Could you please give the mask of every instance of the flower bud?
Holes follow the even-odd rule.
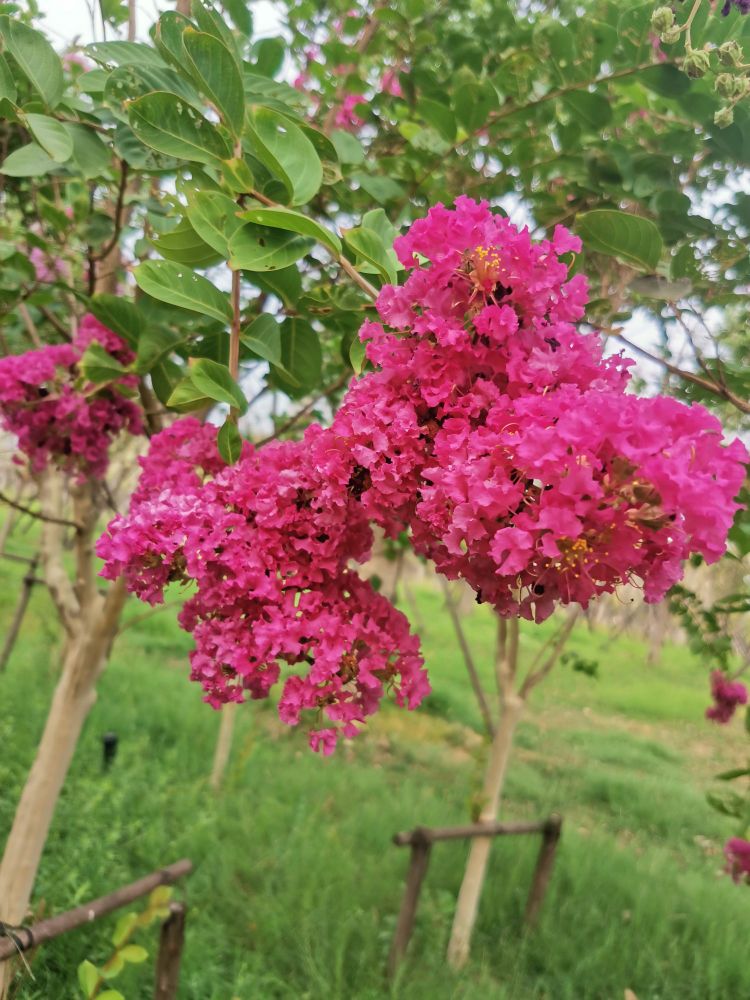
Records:
[[[714,115],[714,124],[720,128],[724,128],[732,124],[734,120],[733,109],[731,106],[725,106],[718,110]]]
[[[715,91],[721,96],[728,99],[734,98],[736,90],[736,78],[733,74],[727,73],[720,73],[715,80]]]
[[[736,66],[740,65],[744,57],[744,52],[736,40],[730,40],[718,47],[717,52],[718,58],[722,65],[727,66]]]
[[[680,38],[680,29],[678,26],[674,26],[662,32],[660,36],[660,41],[665,44],[673,44]]]
[[[698,50],[690,49],[686,51],[682,66],[683,71],[690,77],[695,79],[703,77],[710,70],[710,57],[708,52],[702,49]]]
[[[651,18],[651,27],[653,31],[659,34],[665,32],[674,25],[674,14],[671,8],[666,6],[661,6],[654,11]]]

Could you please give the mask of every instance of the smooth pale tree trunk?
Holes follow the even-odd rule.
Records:
[[[210,785],[215,791],[220,788],[229,759],[232,745],[236,713],[239,707],[237,703],[227,703],[221,708],[220,716],[219,732],[215,749],[210,781]]]
[[[96,700],[95,684],[106,662],[126,595],[124,584],[121,579],[112,585],[105,596],[98,594],[89,602],[87,610],[74,634],[67,641],[62,670],[35,759],[26,782],[0,864],[0,919],[11,924],[21,923],[26,915],[40,861],[56,805],[72,759],[84,722]],[[11,971],[9,962],[0,964],[0,998],[6,998]]]
[[[486,837],[472,838],[469,856],[459,894],[447,953],[449,963],[455,970],[464,967],[469,955],[471,938],[476,918],[487,866],[492,838]],[[523,713],[524,703],[522,698],[513,691],[505,695],[502,715],[493,740],[483,788],[484,805],[479,818],[479,822],[491,822],[497,819],[508,764],[511,754],[516,727]]]

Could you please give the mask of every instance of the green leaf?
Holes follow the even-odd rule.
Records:
[[[72,137],[74,146],[73,159],[80,171],[83,178],[87,180],[100,175],[109,168],[112,162],[111,151],[93,129],[83,125],[76,124],[67,126]]]
[[[231,267],[246,270],[260,272],[285,268],[307,254],[314,246],[314,241],[291,232],[253,224],[245,224],[231,237],[229,245]]]
[[[149,904],[149,908],[160,907],[165,907],[170,901],[174,893],[173,886],[162,885],[156,887],[149,895],[148,900]]]
[[[212,35],[187,28],[181,36],[187,60],[187,68],[199,88],[214,105],[235,136],[240,135],[244,124],[245,105],[243,83],[236,59],[222,43]]]
[[[255,186],[255,180],[252,171],[244,159],[237,157],[222,161],[221,166],[222,175],[227,186],[232,192],[240,194],[247,193],[253,190]]]
[[[234,37],[230,29],[225,22],[224,14],[218,12],[210,0],[193,0],[191,7],[191,13],[200,30],[218,39],[231,52],[237,53],[237,45]]]
[[[106,327],[124,338],[131,347],[136,347],[144,329],[144,321],[136,305],[131,301],[117,296],[102,293],[92,297],[90,301],[90,309],[93,315]]]
[[[356,254],[360,258],[373,266],[384,280],[392,284],[396,284],[398,280],[395,268],[381,237],[374,231],[360,226],[349,230],[344,233],[345,242]]]
[[[220,402],[224,402],[237,409],[242,415],[246,412],[248,404],[244,394],[230,373],[227,367],[219,363],[206,358],[201,358],[190,368],[190,377],[195,387],[210,399]]]
[[[13,75],[7,62],[0,53],[0,100],[7,99],[11,104],[15,104],[17,99],[17,90]]]
[[[366,362],[366,345],[361,342],[357,336],[350,345],[349,352],[349,359],[353,369],[356,374],[361,374]]]
[[[285,307],[295,307],[302,294],[302,285],[300,275],[296,266],[292,265],[278,270],[255,274],[254,280],[260,288],[278,297]]]
[[[193,267],[205,267],[215,264],[222,259],[222,255],[209,245],[200,237],[187,219],[182,219],[174,229],[155,237],[149,241],[159,252],[164,258]]]
[[[357,138],[350,133],[340,130],[335,130],[331,133],[330,138],[336,150],[340,164],[355,165],[363,164],[365,156],[363,147]]]
[[[100,970],[101,977],[107,980],[115,978],[122,972],[125,964],[120,952],[115,952],[105,963]]]
[[[673,65],[655,65],[647,68],[640,73],[638,79],[650,90],[664,97],[678,97],[691,89],[691,81],[688,75]]]
[[[224,461],[229,465],[233,465],[239,458],[241,454],[243,444],[243,440],[236,423],[231,417],[228,417],[219,431],[217,437],[217,444],[219,452]]]
[[[149,372],[154,368],[180,344],[184,342],[185,337],[177,332],[164,328],[154,328],[146,331],[141,337],[138,343],[137,354],[135,369],[140,375]]]
[[[80,370],[85,379],[96,385],[110,382],[122,377],[127,369],[110,354],[98,342],[94,341],[88,345],[84,354],[79,363]]]
[[[100,977],[98,970],[89,960],[85,960],[78,966],[77,973],[78,981],[86,998],[89,998],[99,981]]]
[[[115,948],[119,948],[130,936],[135,928],[138,916],[135,912],[128,912],[119,917],[113,933],[111,937],[111,942]]]
[[[287,117],[269,108],[260,107],[252,110],[248,117],[248,131],[251,138],[250,151],[271,173],[283,182],[292,205],[305,204],[316,194],[322,184],[323,176],[322,165],[313,145],[300,128],[293,124]]]
[[[230,157],[232,153],[231,146],[225,135],[184,100],[167,92],[154,92],[132,101],[127,104],[130,123],[137,137],[145,144],[167,155],[207,164]]]
[[[65,125],[48,116],[30,113],[23,116],[24,123],[38,143],[56,162],[63,163],[73,155],[73,138]]]
[[[186,29],[195,27],[192,21],[181,13],[176,11],[167,11],[162,14],[157,22],[151,30],[152,37],[157,48],[166,61],[171,63],[178,69],[182,69],[184,62],[184,54],[182,46],[182,34]]]
[[[282,365],[281,330],[279,323],[267,313],[262,313],[247,327],[240,334],[241,342],[257,356],[274,365]]]
[[[137,284],[147,294],[158,300],[226,322],[231,319],[231,309],[228,297],[213,285],[208,279],[169,261],[154,261],[144,261],[133,272]]]
[[[187,216],[196,233],[225,259],[229,258],[229,243],[231,238],[243,224],[237,216],[238,206],[231,198],[221,192],[202,190],[197,192],[188,199]]]
[[[165,405],[181,412],[189,412],[195,410],[203,410],[213,406],[213,400],[195,386],[189,374],[175,386],[168,398]]]
[[[223,0],[223,5],[238,30],[248,37],[252,35],[253,25],[253,21],[252,14],[247,5],[246,0]]]
[[[248,209],[240,214],[240,218],[248,222],[254,223],[312,238],[325,246],[335,254],[340,254],[342,249],[340,241],[336,235],[316,221],[300,213],[285,208],[265,207]]]
[[[286,48],[284,41],[281,37],[272,37],[259,40],[254,47],[255,61],[254,70],[263,76],[274,77],[282,67]]]
[[[142,946],[135,944],[130,944],[120,950],[119,954],[125,963],[139,964],[145,961],[148,957],[148,951]]]
[[[488,83],[481,84],[469,82],[458,87],[454,95],[453,101],[457,122],[470,134],[474,133],[485,125],[491,113],[498,108],[498,96],[493,86]]]
[[[403,199],[404,195],[404,189],[400,184],[389,177],[373,176],[360,172],[353,174],[351,179],[360,185],[373,199],[381,204],[385,204],[390,201]]]
[[[61,62],[56,52],[42,34],[21,21],[8,19],[4,24],[3,36],[9,52],[31,84],[49,107],[54,108],[60,101],[64,88],[64,81]]]
[[[294,318],[287,318],[282,325],[282,361],[284,372],[274,368],[274,379],[291,395],[303,395],[315,387],[320,379],[322,363],[322,354],[318,335],[308,322]]]
[[[166,357],[150,370],[150,377],[152,386],[157,399],[166,406],[168,401],[174,390],[182,378],[182,368]]]
[[[575,91],[570,93],[563,98],[563,103],[576,118],[595,131],[598,131],[612,120],[612,108],[609,101],[603,95],[584,91]]]
[[[123,994],[117,990],[111,989],[112,990],[107,990],[97,995],[97,1000],[126,1000]]]
[[[417,110],[428,124],[434,127],[444,140],[451,144],[456,140],[456,121],[453,113],[447,106],[428,98],[422,98],[417,105]]]
[[[662,251],[662,238],[655,224],[648,219],[612,209],[597,209],[578,216],[575,225],[575,230],[584,242],[584,248],[615,257],[636,268],[653,271],[659,262]]]
[[[750,776],[750,768],[746,767],[738,768],[728,770],[720,773],[715,776],[717,780],[730,781],[740,777]]]
[[[164,64],[158,52],[149,45],[139,42],[114,41],[92,43],[86,46],[84,51],[95,61],[106,68],[111,69],[118,66],[141,65],[163,67]]]
[[[33,177],[47,174],[57,169],[60,165],[54,160],[36,143],[32,142],[15,150],[5,158],[0,167],[0,173],[13,177]]]

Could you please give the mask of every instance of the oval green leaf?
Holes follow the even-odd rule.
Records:
[[[42,34],[21,21],[8,19],[4,24],[7,30],[2,33],[9,52],[31,84],[50,108],[54,108],[60,101],[64,88],[64,80],[60,58]]]
[[[195,387],[210,399],[220,402],[224,402],[237,409],[244,415],[248,405],[244,394],[230,373],[228,367],[212,360],[205,358],[201,358],[190,368],[190,377]]]
[[[323,176],[322,165],[313,145],[300,128],[293,124],[287,117],[269,108],[257,107],[248,116],[248,129],[251,139],[249,150],[273,174],[280,179],[286,188],[292,205],[305,204],[316,194],[322,184]]]
[[[613,209],[597,209],[578,216],[575,223],[575,230],[583,241],[585,249],[616,257],[626,263],[638,269],[650,271],[654,271],[661,257],[663,245],[661,236],[655,224],[650,220]]]
[[[258,224],[312,238],[327,247],[332,253],[339,255],[342,249],[341,242],[335,234],[316,221],[298,212],[281,207],[267,207],[263,206],[246,210],[240,214],[240,218],[249,222]]]
[[[231,198],[220,192],[203,190],[197,192],[188,200],[187,213],[188,219],[198,235],[225,259],[229,258],[229,242],[242,224],[237,216],[238,206]]]
[[[229,465],[236,463],[240,456],[242,450],[243,440],[235,421],[229,416],[217,434],[217,444],[219,452],[224,461]]]
[[[224,44],[212,35],[186,28],[181,36],[187,61],[187,68],[201,92],[212,102],[234,135],[239,136],[243,128],[245,108],[243,83],[237,63]]]
[[[231,319],[231,309],[227,295],[221,292],[206,278],[169,261],[154,261],[144,261],[133,272],[137,284],[147,294],[158,300],[226,322]]]
[[[163,154],[207,164],[230,157],[232,153],[231,145],[225,135],[183,99],[167,92],[154,92],[127,103],[130,124],[140,141]]]
[[[294,263],[310,251],[314,246],[314,241],[291,232],[253,224],[246,224],[236,231],[229,243],[230,265],[234,268],[260,272],[284,268]]]

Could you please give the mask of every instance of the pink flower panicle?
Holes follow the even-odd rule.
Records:
[[[750,841],[736,836],[728,840],[724,849],[727,864],[726,870],[731,876],[734,882],[739,883],[744,882],[750,885]]]
[[[292,726],[313,712],[312,748],[331,753],[337,735],[352,736],[390,690],[400,704],[413,708],[429,690],[417,644],[405,618],[352,569],[370,555],[373,523],[393,537],[407,530],[414,548],[449,578],[462,578],[501,615],[545,619],[559,602],[583,604],[626,583],[640,583],[649,601],[657,601],[681,575],[683,559],[695,551],[714,561],[723,552],[748,454],[738,440],[724,447],[719,422],[704,409],[663,398],[640,399],[626,393],[629,362],[620,356],[604,359],[600,337],[577,330],[588,297],[585,277],[569,277],[566,255],[580,251],[579,239],[558,226],[551,239],[537,243],[485,204],[461,196],[452,210],[438,204],[394,244],[408,277],[401,287],[384,286],[377,301],[380,322],[367,321],[359,332],[374,371],[353,382],[330,428],[309,427],[302,442],[274,443],[258,452],[248,446],[237,465],[216,471],[214,441],[197,445],[188,472],[150,476],[148,459],[129,514],[113,522],[99,547],[108,577],[126,576],[129,588],[151,603],[162,599],[164,585],[176,579],[196,586],[179,619],[196,640],[191,669],[212,704],[267,696],[285,663],[294,670],[281,691],[280,716]],[[151,442],[154,463],[164,446],[162,434]]]
[[[709,719],[719,724],[725,724],[729,722],[739,706],[746,705],[748,701],[748,692],[746,687],[743,683],[736,681],[730,681],[721,670],[714,670],[711,675],[711,692],[714,703],[706,709],[705,716]]]
[[[367,99],[361,94],[357,93],[351,93],[344,96],[343,100],[336,109],[334,120],[335,126],[340,129],[350,131],[355,131],[365,123],[365,119],[355,109],[365,104]]]
[[[51,461],[80,478],[101,476],[107,468],[109,446],[120,431],[125,430],[132,434],[142,433],[141,410],[119,390],[131,391],[136,383],[135,377],[128,375],[98,391],[92,386],[81,386],[78,365],[86,346],[94,340],[124,363],[135,357],[116,334],[102,326],[93,316],[87,315],[81,321],[74,343],[50,346],[0,359],[0,421],[3,427],[17,436],[19,450],[27,456],[34,471],[41,471]]]

